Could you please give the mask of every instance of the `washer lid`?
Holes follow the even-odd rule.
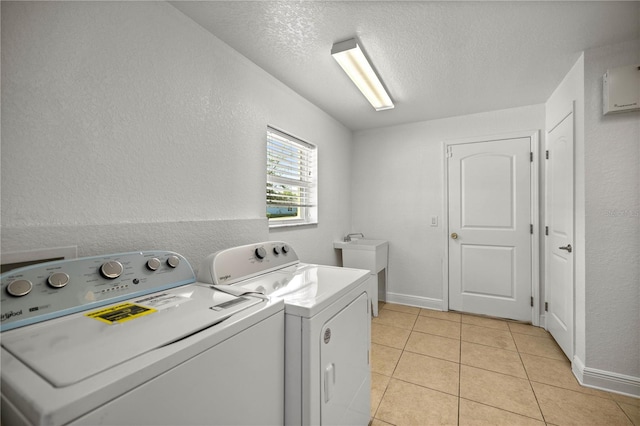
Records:
[[[298,264],[254,278],[239,282],[235,285],[240,286],[248,290],[260,292],[269,296],[284,299],[286,313],[303,317],[310,318],[333,303],[363,282],[369,277],[370,272],[365,270],[309,264]]]
[[[215,291],[207,286],[189,285],[137,298],[128,301],[2,333],[2,346],[40,375],[55,387],[68,386],[154,349],[168,345],[192,334],[220,323],[238,312],[261,302],[260,298],[238,297]]]

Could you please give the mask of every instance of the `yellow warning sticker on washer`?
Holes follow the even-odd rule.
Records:
[[[120,323],[156,312],[156,309],[130,303],[126,303],[114,306],[85,314],[85,316],[110,324]]]

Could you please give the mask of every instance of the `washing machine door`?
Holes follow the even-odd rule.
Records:
[[[322,329],[320,346],[321,350],[321,425],[367,425],[370,418],[370,376],[369,353],[369,324],[368,297],[364,292],[347,306],[326,322]]]

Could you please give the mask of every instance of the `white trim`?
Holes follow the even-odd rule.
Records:
[[[447,307],[443,305],[443,301],[440,299],[436,299],[425,297],[409,295],[397,293],[387,292],[387,303],[394,303],[423,308],[441,311],[446,311]]]
[[[442,309],[448,311],[449,276],[448,269],[449,262],[448,219],[448,152],[449,146],[455,145],[522,138],[530,138],[530,149],[534,154],[530,177],[531,193],[531,220],[534,230],[531,240],[531,293],[534,298],[534,306],[532,307],[531,318],[533,325],[540,326],[540,283],[539,276],[540,266],[539,249],[540,241],[539,196],[539,138],[540,130],[526,130],[496,135],[473,137],[442,141],[443,181],[443,228],[444,242],[443,275],[443,292]]]
[[[540,295],[540,243],[541,233],[539,207],[539,170],[540,160],[539,137],[540,131],[536,130],[531,136],[530,143],[531,152],[533,153],[533,159],[530,170],[531,192],[530,190],[531,220],[533,227],[533,231],[531,239],[531,253],[532,257],[531,262],[531,277],[532,295],[534,299],[534,303],[532,315],[532,323],[535,327],[540,325],[540,308],[541,304]]]
[[[587,387],[621,394],[633,397],[640,397],[640,378],[636,377],[608,371],[585,367],[583,362],[575,355],[572,364],[572,371],[581,385]]]

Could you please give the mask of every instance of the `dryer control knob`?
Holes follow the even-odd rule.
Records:
[[[275,255],[279,255],[281,252],[281,251],[280,247],[276,246],[274,246],[273,249],[273,251]]]
[[[70,279],[69,275],[63,272],[57,272],[52,274],[48,277],[47,282],[51,287],[56,288],[60,288],[64,287],[69,283]]]
[[[175,268],[179,266],[180,260],[178,256],[172,255],[167,259],[167,263],[171,268]]]
[[[282,246],[282,252],[286,254],[287,252],[288,254],[289,250],[288,244],[287,246],[286,244]]]
[[[152,271],[156,271],[161,265],[161,261],[157,258],[154,257],[154,258],[148,260],[146,264],[147,268]]]
[[[100,272],[102,276],[108,279],[115,279],[119,277],[122,273],[124,268],[120,262],[116,261],[108,261],[103,264],[100,268]]]
[[[260,259],[264,259],[267,255],[267,253],[264,247],[259,247],[255,249],[255,254],[256,258]]]
[[[33,288],[33,284],[28,280],[23,279],[19,279],[11,282],[7,287],[7,291],[11,296],[19,297],[27,295]]]

